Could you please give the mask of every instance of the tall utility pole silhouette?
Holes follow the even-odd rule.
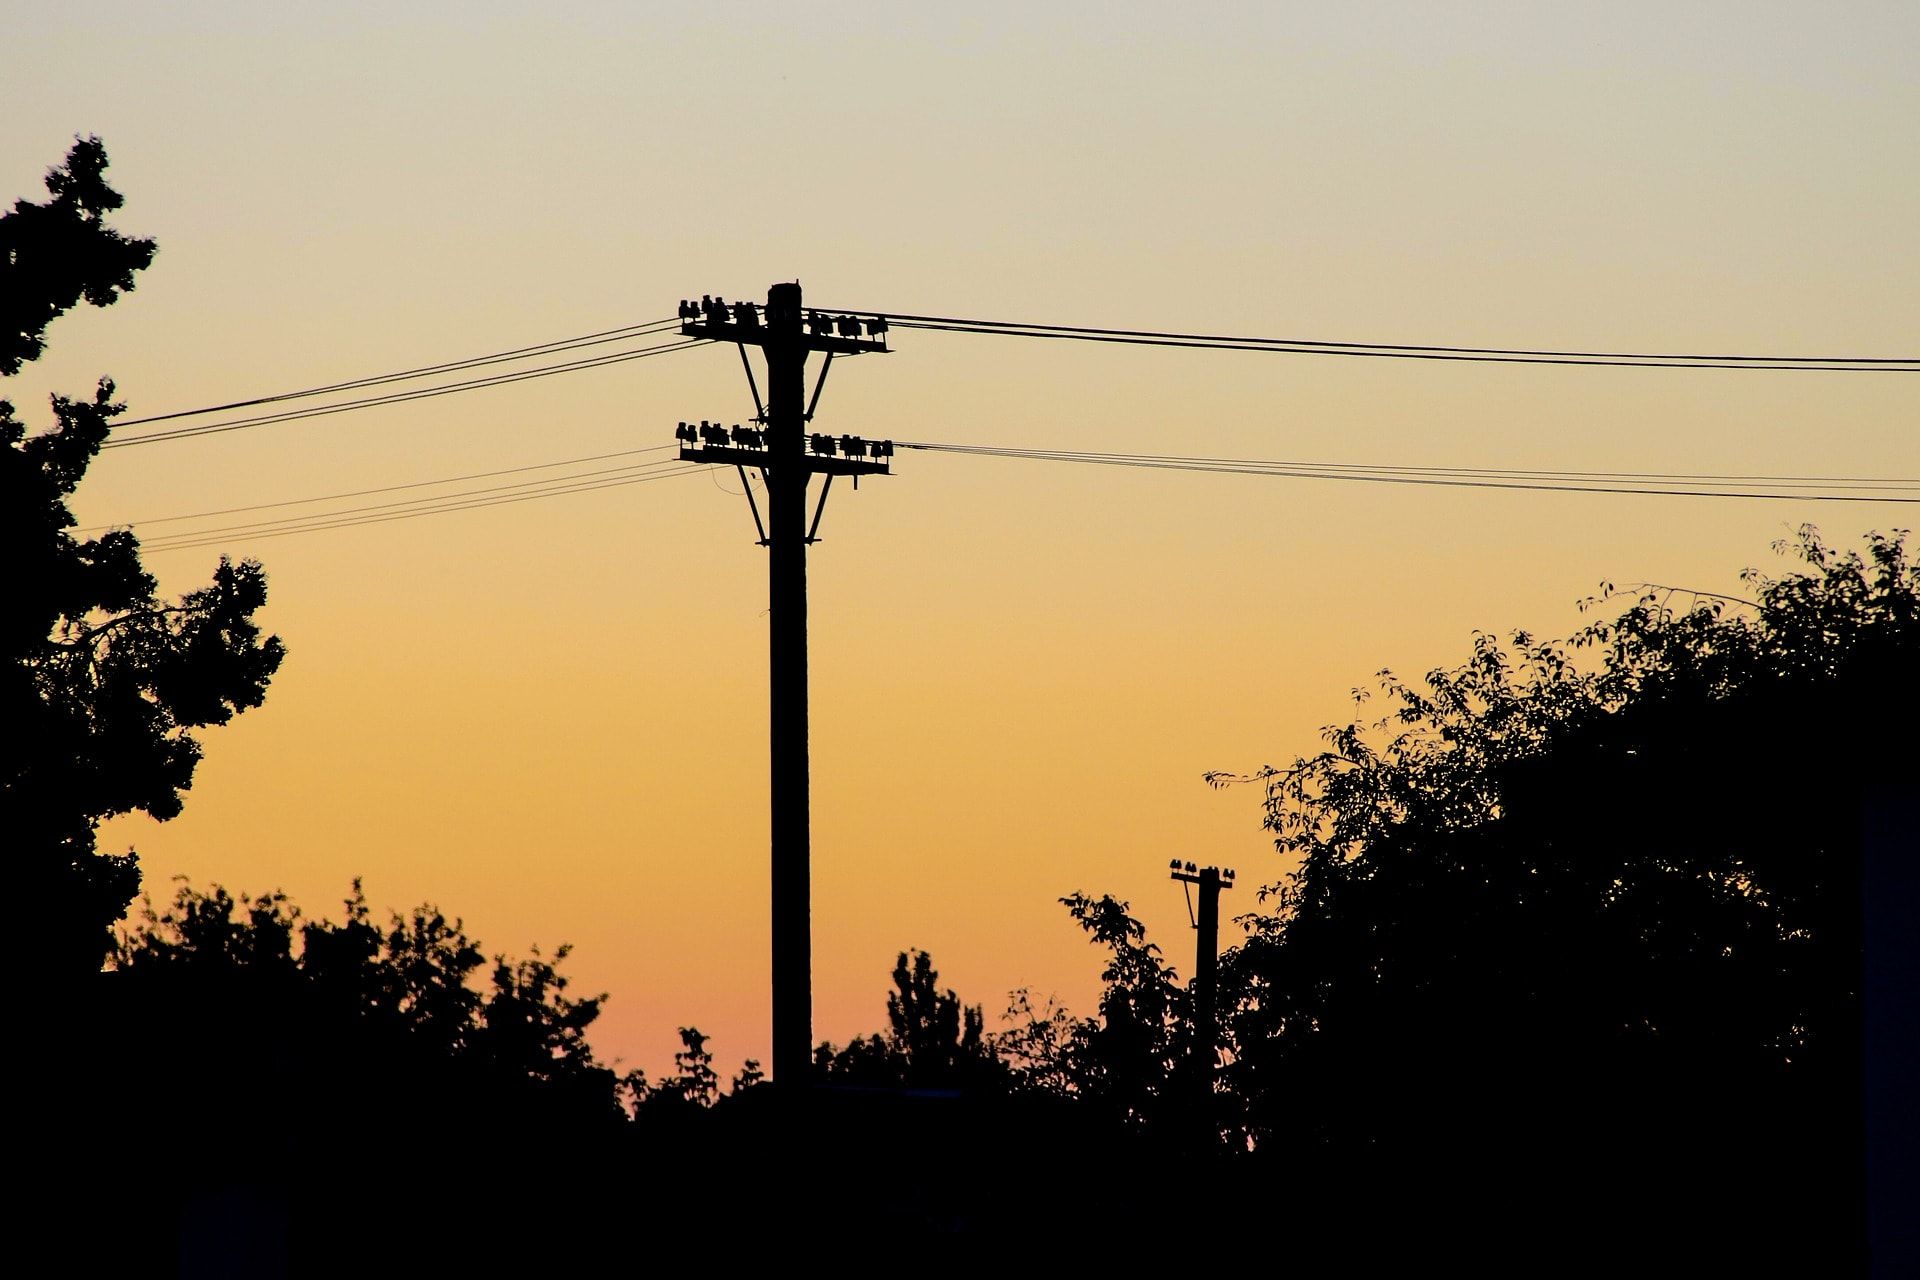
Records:
[[[1198,909],[1189,896],[1189,909],[1197,936],[1194,976],[1189,986],[1192,1006],[1191,1066],[1197,1088],[1211,1093],[1212,1074],[1216,1065],[1215,1054],[1219,916],[1219,895],[1223,888],[1232,888],[1235,872],[1211,866],[1199,868],[1196,864],[1175,859],[1171,863],[1171,879],[1199,889]]]
[[[736,466],[739,470],[759,535],[769,554],[769,616],[772,998],[772,1078],[777,1084],[805,1084],[811,1070],[810,787],[806,549],[815,539],[832,479],[843,475],[890,474],[891,443],[807,432],[833,357],[885,351],[886,320],[804,311],[799,283],[771,285],[765,307],[710,298],[679,304],[682,334],[737,344],[757,409],[753,427],[681,422],[676,432],[683,460]],[[768,396],[763,404],[745,348],[763,349]],[[825,354],[810,401],[806,393],[805,368],[809,353]],[[746,469],[759,471],[769,506],[763,523]],[[810,526],[807,517],[807,486],[814,475],[825,477]]]

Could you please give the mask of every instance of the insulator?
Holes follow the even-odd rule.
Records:
[[[830,456],[835,453],[835,442],[833,436],[822,434],[815,434],[810,437],[810,446],[814,453]]]
[[[839,443],[841,451],[845,456],[852,458],[865,457],[867,453],[867,445],[864,439],[844,434],[840,439]]]

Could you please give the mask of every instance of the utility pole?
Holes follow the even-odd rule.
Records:
[[[798,282],[771,285],[765,306],[708,297],[679,304],[682,334],[737,344],[755,402],[754,427],[681,422],[676,432],[682,460],[734,466],[740,473],[762,546],[769,552],[769,649],[772,995],[772,1080],[786,1086],[805,1085],[811,1074],[810,775],[806,551],[816,538],[833,477],[890,474],[891,442],[808,433],[808,428],[834,356],[887,352],[885,318],[805,312]],[[768,393],[763,404],[746,347],[762,348]],[[763,523],[748,477],[748,467],[760,472],[768,509]],[[816,352],[825,356],[810,400],[806,388],[806,358]],[[815,475],[824,477],[817,505],[808,524],[808,485]]]
[[[1215,1047],[1217,1020],[1217,970],[1220,891],[1233,886],[1235,871],[1211,866],[1200,868],[1194,862],[1170,861],[1171,879],[1199,889],[1197,911],[1190,888],[1186,888],[1191,921],[1197,933],[1194,976],[1189,985],[1192,1007],[1191,1067],[1199,1090],[1210,1095],[1216,1062]]]

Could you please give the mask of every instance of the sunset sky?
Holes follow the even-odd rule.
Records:
[[[35,198],[77,133],[104,139],[127,232],[155,237],[160,254],[122,303],[58,320],[46,356],[0,388],[39,427],[50,390],[82,395],[104,373],[141,417],[669,318],[684,296],[753,297],[797,277],[815,305],[1090,325],[1443,345],[1904,357],[1920,353],[1920,5],[1884,4],[965,5],[0,3],[0,198]],[[1193,938],[1170,857],[1238,867],[1232,912],[1281,875],[1255,787],[1209,790],[1201,774],[1291,761],[1383,666],[1411,676],[1464,657],[1474,629],[1565,635],[1602,579],[1725,590],[1803,520],[1841,541],[1913,522],[1914,506],[1516,493],[1128,471],[909,452],[890,478],[834,491],[812,559],[815,1036],[839,1041],[880,1027],[894,953],[918,946],[990,1023],[1021,984],[1090,1014],[1100,962],[1055,900],[1076,889],[1128,898],[1185,974]],[[595,1046],[657,1074],[687,1023],[709,1032],[725,1068],[768,1053],[765,568],[735,476],[698,474],[545,501],[223,545],[268,567],[268,623],[290,650],[264,707],[204,736],[206,756],[180,819],[110,822],[101,848],[137,847],[156,896],[173,876],[290,893],[309,913],[334,913],[356,874],[377,907],[436,901],[497,952],[570,942],[579,987],[612,994]],[[896,330],[893,354],[835,363],[819,422],[867,437],[1364,463],[1787,475],[1920,477],[1920,375],[1523,367],[1116,347]],[[82,525],[126,522],[454,476],[669,443],[676,420],[752,413],[736,353],[716,346],[509,387],[103,454],[76,499]],[[168,594],[205,583],[222,547],[149,553]]]

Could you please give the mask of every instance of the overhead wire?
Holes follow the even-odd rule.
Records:
[[[1560,478],[1530,479],[1499,472],[1480,474],[1393,468],[1336,470],[1280,461],[1214,459],[1173,455],[1132,454],[896,440],[897,449],[1014,459],[1146,469],[1445,487],[1627,495],[1848,502],[1920,503],[1920,495],[1819,492],[1707,487],[1716,482],[1703,477],[1670,485],[1616,483],[1598,473],[1556,473]],[[1878,486],[1900,491],[1916,487],[1911,480],[1873,481]]]
[[[113,528],[142,528],[153,525],[354,498],[496,477],[619,458],[662,452],[676,447],[672,445],[661,445],[571,458],[440,478],[320,495],[99,525],[78,529],[76,533],[91,533]]]
[[[691,465],[668,468],[662,464],[653,464],[648,469],[635,468],[636,474],[578,483],[563,478],[552,481],[543,489],[478,497],[454,494],[408,510],[370,512],[363,514],[321,513],[275,522],[266,522],[251,531],[236,534],[216,531],[187,531],[142,550],[163,552],[384,523],[617,488],[692,474],[701,469]]]
[[[675,319],[646,322],[462,359],[219,404],[115,422],[115,430],[317,396],[534,357],[645,336],[678,326]]]
[[[1271,338],[977,319],[884,312],[892,326],[1029,337],[1228,350],[1564,365],[1601,364],[1640,367],[1857,371],[1920,371],[1920,358],[1617,352],[1345,342],[1325,339]],[[337,403],[177,428],[106,442],[109,449],[210,435],[465,392],[610,365],[705,345],[705,338],[680,338],[653,346]],[[366,388],[570,351],[672,329],[679,321],[664,319],[394,372],[122,422],[119,429]]]
[[[1913,502],[1920,499],[1896,495],[1920,490],[1920,480],[1782,475],[1729,475],[1693,472],[1634,472],[1416,466],[1062,450],[904,441],[897,448],[968,455],[1306,479],[1334,479],[1549,491],[1793,499]],[[633,464],[365,506],[163,534],[144,543],[149,550],[164,550],[225,540],[357,525],[399,514],[424,514],[498,504],[502,497],[557,496],[609,487],[631,477],[684,471],[675,458]],[[675,446],[661,445],[384,486],[90,527],[77,532],[123,527],[133,528],[415,490],[662,452]],[[1736,485],[1770,485],[1774,491],[1722,492]],[[1821,492],[1836,487],[1869,489],[1865,494]],[[1653,482],[1639,485],[1612,483],[1627,480]]]
[[[187,530],[155,538],[155,543],[220,534],[242,534],[262,528],[380,511],[402,509],[497,493],[527,491],[608,476],[636,474],[678,467],[678,459],[662,459],[654,462],[594,470],[501,485],[488,486],[427,497],[396,500],[337,510],[249,522],[198,530]]]
[[[108,439],[102,449],[122,448],[227,432],[424,399],[613,365],[707,345],[709,339],[690,338],[638,349],[476,379],[326,405],[240,419],[172,429],[148,435],[124,439]]]
[[[1755,499],[1914,503],[1920,481],[1851,476],[1783,476],[1390,465],[1101,452],[902,441],[899,448],[980,456],[1138,468],[1472,488]],[[1160,346],[1512,363],[1624,365],[1634,367],[1920,371],[1920,360],[1909,358],[1652,353],[1363,343],[1326,340],[1270,338],[968,319],[882,312],[897,327]],[[147,545],[154,550],[183,549],[234,537],[280,536],[591,491],[656,478],[665,462],[597,470],[432,496],[161,535]],[[112,448],[216,434],[453,394],[590,369],[708,345],[709,339],[678,337],[656,345],[339,402],[170,429],[105,443]],[[363,389],[558,354],[660,333],[678,321],[660,320],[325,385],[123,422],[118,427],[138,426]],[[656,446],[296,499],[237,506],[134,522],[136,527],[381,495],[663,451],[673,446]]]
[[[1115,328],[896,313],[884,310],[852,309],[885,317],[889,327],[1122,344],[1321,355],[1495,363],[1622,367],[1851,372],[1920,372],[1920,357],[1797,356],[1536,349],[1281,338]]]
[[[1638,480],[1693,483],[1722,487],[1743,484],[1767,484],[1783,487],[1864,487],[1876,489],[1920,489],[1920,479],[1901,478],[1843,477],[1770,474],[1764,475],[1687,472],[1635,472],[1547,469],[1527,469],[1399,464],[1376,464],[1158,454],[1128,454],[1078,450],[1017,450],[1050,455],[1059,453],[1092,459],[1104,457],[1173,463],[1201,463],[1224,468],[1272,469],[1279,468],[1307,471],[1385,473],[1495,479],[1505,478],[1573,482],[1602,482],[1614,480]],[[948,451],[1001,450],[1002,446],[937,445],[896,442],[898,446]]]

